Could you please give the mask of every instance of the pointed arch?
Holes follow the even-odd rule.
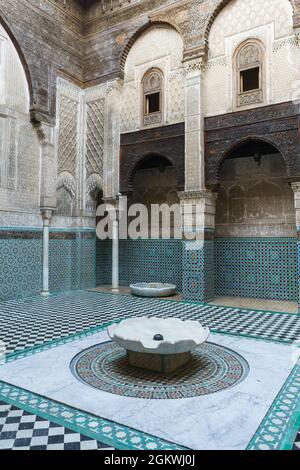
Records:
[[[252,142],[257,143],[267,144],[273,147],[274,151],[279,153],[282,157],[286,167],[287,172],[289,173],[290,167],[290,163],[285,154],[283,150],[278,146],[276,142],[266,137],[263,138],[259,136],[249,136],[251,137],[246,137],[237,141],[234,145],[230,145],[230,146],[220,158],[217,165],[217,174],[219,178],[222,164],[233,152],[244,145]]]
[[[211,28],[216,18],[223,9],[224,8],[232,1],[230,0],[220,0],[213,10],[211,14],[210,14],[205,27],[204,36],[205,41],[208,43],[209,36]],[[294,26],[299,26],[299,21],[297,18],[300,14],[300,7],[297,2],[297,0],[289,0],[292,6],[293,10]]]
[[[124,72],[127,58],[131,49],[136,41],[138,40],[140,36],[148,30],[156,26],[160,27],[161,26],[169,27],[173,29],[181,36],[181,34],[177,27],[172,23],[168,21],[160,21],[154,20],[156,21],[150,21],[138,28],[132,35],[128,40],[122,52],[120,62],[120,70],[123,74]]]
[[[28,86],[29,91],[30,103],[30,108],[34,107],[34,96],[33,83],[31,73],[24,53],[21,46],[14,33],[12,29],[8,24],[7,20],[4,17],[0,10],[0,23],[8,35],[14,46],[16,50],[24,70]]]

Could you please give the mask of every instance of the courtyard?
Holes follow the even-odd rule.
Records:
[[[5,340],[6,358],[0,365],[0,448],[20,450],[91,450],[95,449],[152,450],[290,450],[299,448],[299,400],[300,366],[295,357],[297,350],[295,343],[300,338],[300,320],[299,315],[165,300],[141,299],[122,294],[77,291],[52,295],[47,298],[37,297],[0,303],[1,326],[0,333]],[[184,371],[164,379],[138,372],[127,376],[124,365],[113,369],[106,365],[116,360],[121,351],[116,351],[106,332],[107,326],[130,317],[141,317],[146,315],[152,317],[166,318],[174,316],[186,320],[197,320],[211,329],[207,357],[223,358],[218,365],[218,374],[199,374],[195,368],[187,376]],[[88,356],[96,347],[98,356],[102,354],[100,380],[86,383],[87,370],[74,374],[72,364],[78,355],[88,354],[83,366],[89,368]]]
[[[300,0],[0,0],[0,451],[4,458],[17,454],[12,451],[96,451],[100,461],[109,455],[108,464],[124,462],[127,450],[134,463],[151,453],[203,460],[197,451],[218,451],[216,458],[222,458],[222,451],[236,451],[246,460],[247,451],[263,451],[263,458],[273,457],[272,451],[289,451],[289,458],[298,458],[300,441]],[[250,452],[250,463],[256,459],[256,452]]]

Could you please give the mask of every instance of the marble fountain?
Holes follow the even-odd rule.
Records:
[[[111,339],[121,347],[127,351],[129,365],[134,367],[153,371],[165,374],[171,373],[182,367],[190,361],[192,351],[206,342],[210,334],[210,330],[201,326],[200,322],[190,321],[184,321],[174,318],[166,319],[142,317],[129,319],[117,324],[113,325],[108,328],[108,333]]]
[[[138,283],[130,285],[131,293],[134,295],[142,297],[167,297],[172,296],[176,294],[176,286],[172,284],[164,283],[158,283],[152,282],[154,283]]]

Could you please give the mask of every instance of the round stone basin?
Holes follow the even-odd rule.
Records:
[[[130,287],[132,294],[142,297],[167,297],[175,295],[176,291],[176,286],[172,284],[154,283],[139,283],[130,285]]]
[[[129,319],[108,328],[108,333],[111,339],[127,351],[128,359],[130,365],[136,367],[164,373],[170,373],[188,363],[191,358],[191,352],[202,344],[206,342],[210,334],[210,330],[201,326],[200,322],[190,321],[184,321],[172,318],[168,319],[152,318],[143,317],[137,318]]]

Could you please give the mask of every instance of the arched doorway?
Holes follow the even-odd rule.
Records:
[[[178,187],[178,181],[176,171],[169,159],[157,153],[152,153],[141,159],[134,169],[130,179],[130,183],[132,191],[129,195],[128,202],[129,205],[138,204],[142,204],[148,209],[148,236],[151,237],[151,229],[156,230],[160,237],[164,237],[164,231],[162,225],[162,220],[158,221],[159,226],[155,227],[151,226],[151,211],[152,205],[161,205],[166,204],[170,207],[174,204],[179,204]],[[172,213],[171,220],[171,226],[170,237],[174,238],[174,216]]]
[[[297,302],[297,246],[294,201],[292,189],[287,181],[286,166],[281,154],[270,142],[252,139],[242,142],[233,148],[221,165],[219,176],[220,181],[216,206],[215,274],[215,293],[217,297],[235,297]]]

